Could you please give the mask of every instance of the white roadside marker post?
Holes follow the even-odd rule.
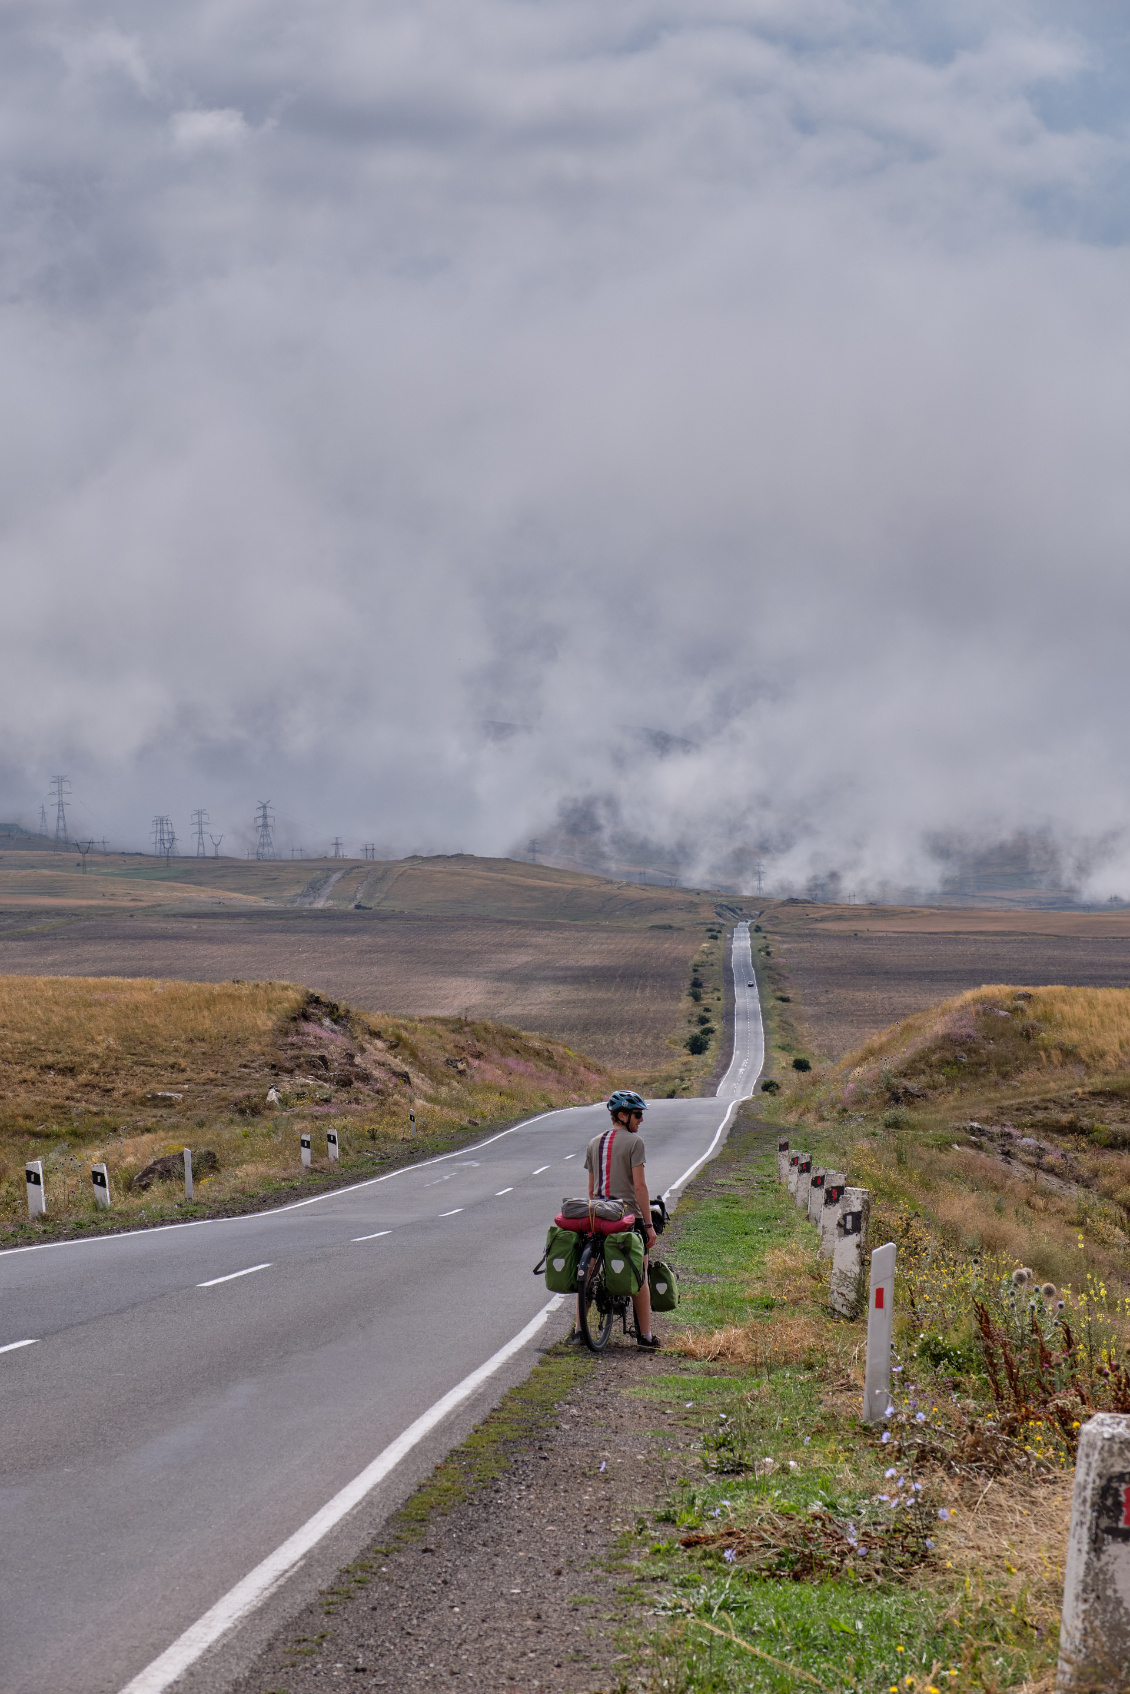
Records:
[[[794,1195],[795,1203],[798,1209],[807,1213],[811,1176],[813,1165],[811,1155],[806,1153],[802,1156],[797,1168],[797,1180]]]
[[[192,1153],[190,1148],[184,1147],[183,1152],[185,1195],[186,1200],[191,1201],[194,1197],[194,1190],[192,1160]]]
[[[326,1135],[327,1139],[327,1150],[328,1160],[336,1162],[339,1158],[339,1145],[337,1132],[332,1129],[327,1129]]]
[[[788,1180],[789,1160],[789,1141],[785,1139],[779,1139],[777,1153],[777,1173],[779,1182],[784,1183]]]
[[[1130,1415],[1099,1412],[1080,1429],[1066,1564],[1057,1683],[1060,1694],[1126,1687],[1127,1667],[1130,1663]]]
[[[836,1231],[831,1274],[831,1308],[836,1315],[854,1319],[862,1303],[863,1281],[863,1261],[867,1243],[869,1219],[869,1191],[860,1188],[845,1187]]]
[[[821,1218],[821,1211],[823,1204],[823,1191],[827,1173],[824,1168],[816,1168],[811,1172],[807,1211],[809,1222],[819,1229]]]
[[[47,1213],[42,1160],[35,1160],[25,1163],[25,1173],[29,1215],[33,1217]]]
[[[108,1169],[106,1163],[101,1163],[92,1166],[91,1171],[92,1182],[96,1201],[101,1208],[108,1209],[111,1205],[108,1174]]]
[[[300,1132],[301,1161],[304,1168],[309,1168],[311,1165],[311,1137],[309,1133],[305,1132]]]
[[[790,1196],[795,1196],[797,1177],[797,1167],[802,1156],[800,1152],[794,1150],[789,1155],[787,1185]]]
[[[837,1235],[837,1226],[846,1187],[846,1174],[839,1172],[826,1172],[823,1193],[823,1207],[819,1221],[821,1236],[818,1258],[823,1259],[832,1259]]]
[[[890,1403],[890,1381],[896,1248],[893,1242],[876,1247],[871,1255],[863,1414],[863,1422],[881,1422]]]

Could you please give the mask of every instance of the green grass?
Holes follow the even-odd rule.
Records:
[[[826,1291],[804,1265],[816,1237],[775,1179],[775,1135],[752,1126],[747,1110],[696,1199],[683,1202],[670,1236],[670,1256],[684,1276],[679,1319],[699,1346],[711,1330],[739,1336],[738,1353],[781,1336],[780,1363],[766,1345],[758,1362],[682,1358],[638,1391],[674,1424],[697,1431],[699,1463],[674,1486],[655,1523],[637,1527],[633,1588],[647,1612],[636,1611],[624,1635],[632,1667],[619,1687],[654,1694],[716,1694],[818,1687],[838,1691],[1007,1689],[1045,1668],[1054,1652],[1054,1629],[1023,1592],[1018,1599],[987,1569],[977,1581],[948,1566],[937,1511],[952,1499],[937,1468],[912,1471],[909,1458],[859,1421],[847,1377],[864,1325],[834,1322],[826,1310]],[[833,1568],[796,1581],[808,1534],[826,1538]],[[909,1513],[877,1500],[904,1479],[900,1500],[917,1475],[926,1478]],[[849,1537],[867,1545],[868,1557],[859,1559]],[[727,1543],[739,1549],[733,1563],[724,1558]],[[885,1479],[893,1455],[896,1477]]]

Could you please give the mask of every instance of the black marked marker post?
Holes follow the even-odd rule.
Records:
[[[311,1137],[309,1133],[305,1132],[301,1132],[300,1137],[301,1159],[302,1165],[306,1168],[311,1167]]]
[[[92,1165],[91,1171],[92,1183],[97,1204],[107,1210],[111,1205],[108,1172],[106,1163]]]
[[[29,1215],[34,1217],[47,1213],[42,1159],[26,1162],[25,1169]]]
[[[813,1165],[812,1156],[806,1153],[802,1157],[797,1166],[797,1177],[794,1198],[797,1208],[807,1214],[808,1202]]]
[[[807,1209],[809,1222],[819,1229],[823,1198],[823,1190],[827,1173],[824,1168],[816,1168],[811,1172]]]
[[[820,1259],[829,1259],[833,1257],[834,1246],[837,1235],[837,1227],[846,1187],[846,1174],[841,1172],[830,1171],[825,1173],[825,1181],[823,1191],[823,1206],[819,1222],[821,1237],[819,1255]]]
[[[1100,1412],[1088,1420],[1080,1430],[1066,1565],[1057,1684],[1060,1694],[1089,1694],[1096,1689],[1114,1690],[1127,1688],[1127,1668],[1130,1664],[1130,1415]]]
[[[789,1167],[789,1141],[781,1138],[778,1143],[777,1158],[777,1169],[778,1179],[782,1184],[787,1182]]]
[[[837,1222],[831,1274],[831,1306],[834,1313],[847,1318],[854,1318],[861,1307],[865,1284],[864,1267],[868,1235],[870,1198],[869,1192],[863,1188],[847,1187],[844,1191],[840,1214]]]
[[[337,1132],[332,1129],[327,1129],[326,1135],[327,1141],[327,1155],[329,1160],[337,1162],[339,1158],[339,1145]]]

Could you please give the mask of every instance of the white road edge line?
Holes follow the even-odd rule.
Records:
[[[546,1165],[535,1170],[532,1174],[534,1175],[541,1174],[550,1168],[550,1166]]]
[[[553,1298],[516,1336],[427,1410],[317,1513],[228,1592],[218,1602],[121,1690],[119,1694],[163,1694],[185,1671],[279,1587],[300,1561],[402,1461],[450,1412],[466,1400],[532,1339],[566,1297],[559,1295]]]
[[[353,1242],[362,1242],[388,1235],[392,1231],[388,1230],[384,1230],[357,1238],[352,1238]]]
[[[500,1197],[513,1191],[513,1187],[507,1187],[500,1191],[496,1191],[495,1197]]]
[[[29,1338],[0,1346],[0,1353],[16,1350],[33,1345],[38,1344],[38,1338]]]
[[[437,1215],[441,1218],[444,1218],[452,1216],[462,1212],[464,1208],[460,1207],[461,1208],[455,1208],[442,1214]]]
[[[265,1262],[236,1272],[198,1283],[196,1287],[203,1288],[210,1287],[251,1274],[266,1268],[270,1268],[270,1262]]]
[[[425,1169],[432,1165],[490,1146],[496,1141],[563,1111],[586,1108],[564,1107],[541,1113],[513,1125],[481,1142],[399,1168],[381,1176],[333,1189],[287,1205],[225,1218],[207,1218],[157,1226],[144,1230],[122,1230],[110,1234],[83,1238],[76,1241],[46,1242],[15,1248],[4,1249],[0,1257],[36,1251],[47,1251],[130,1240],[137,1241],[173,1230],[186,1230],[231,1222],[247,1222],[250,1218],[273,1217]]]

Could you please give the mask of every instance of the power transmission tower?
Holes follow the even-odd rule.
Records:
[[[224,838],[223,834],[218,838],[214,837],[210,837],[214,850],[214,857],[218,858],[219,854],[219,846]]]
[[[68,846],[67,826],[65,811],[66,798],[70,788],[69,780],[64,776],[58,775],[52,778],[51,786],[56,798],[56,821],[53,848],[56,852],[63,850]]]
[[[536,840],[530,840],[528,848],[532,863],[536,864],[538,862],[537,857],[537,844]]]
[[[272,827],[273,819],[269,801],[258,803],[256,820],[257,838],[254,857],[258,860],[274,860],[277,856],[273,841]]]
[[[370,843],[362,845],[362,855],[365,860],[375,860],[375,843]]]
[[[40,834],[45,840],[48,836],[48,826],[45,805],[41,803],[40,814]]]
[[[196,830],[196,857],[207,857],[204,836],[205,825],[210,821],[205,810],[199,809],[190,814]]]
[[[759,861],[754,868],[757,879],[757,893],[759,897],[762,895],[763,879],[763,864]]]
[[[333,841],[333,857],[336,859],[344,857],[343,844],[342,838],[336,836]]]
[[[164,856],[168,866],[176,846],[176,835],[169,816],[159,815],[153,819],[153,839],[155,856]]]
[[[84,875],[86,874],[87,864],[86,865],[87,856],[95,843],[92,839],[85,842],[75,842],[74,844],[81,856],[81,868]]]

